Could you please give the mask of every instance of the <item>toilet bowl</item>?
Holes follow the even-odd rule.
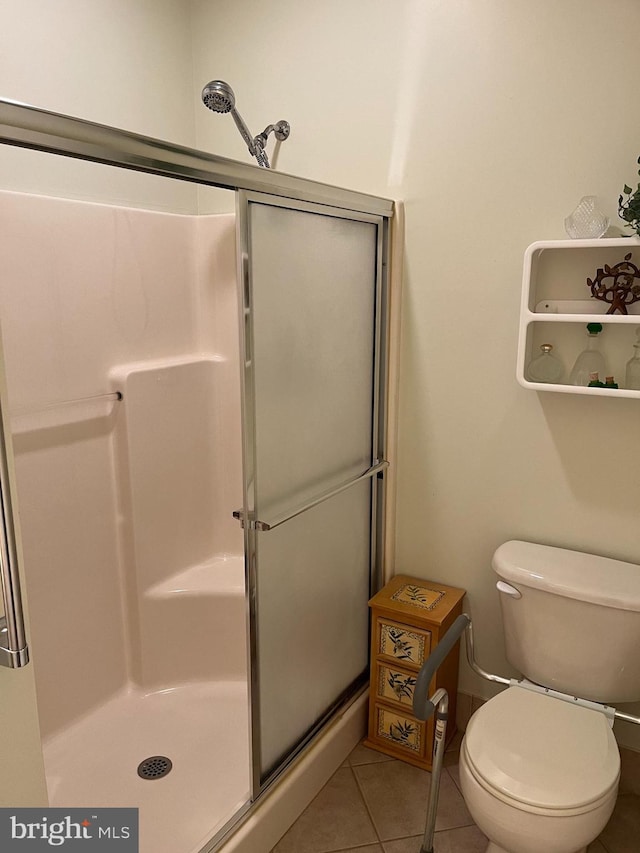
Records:
[[[620,770],[620,757],[609,719],[600,711],[534,691],[525,686],[514,685],[486,703],[471,717],[461,748],[459,768],[462,793],[474,821],[490,840],[488,853],[582,853],[604,828],[615,806]]]

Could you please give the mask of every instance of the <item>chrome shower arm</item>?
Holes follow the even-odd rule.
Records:
[[[290,131],[290,126],[288,122],[282,120],[274,124],[268,125],[264,130],[253,139],[254,145],[260,152],[265,161],[259,165],[263,165],[267,168],[270,168],[270,166],[265,149],[269,135],[272,131],[278,141],[284,141],[289,137]],[[256,156],[259,163],[260,159],[256,153]]]
[[[261,139],[263,147],[266,145],[267,139],[270,133],[273,132],[278,141],[284,141],[290,136],[290,125],[286,120],[282,120],[274,124],[269,125],[253,140]]]

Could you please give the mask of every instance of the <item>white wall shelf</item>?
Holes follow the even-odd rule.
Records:
[[[528,389],[598,396],[611,396],[640,398],[640,391],[624,388],[626,362],[632,357],[636,328],[640,327],[640,301],[628,307],[629,315],[607,314],[608,304],[590,296],[587,278],[594,279],[597,269],[606,264],[612,266],[623,260],[626,254],[632,251],[632,261],[640,267],[640,237],[587,240],[562,240],[534,242],[525,252],[516,376],[519,383]],[[586,324],[595,322],[602,323],[603,331],[599,337],[599,347],[605,358],[608,375],[614,376],[618,389],[593,388],[569,385],[569,375],[577,357],[587,346]],[[553,344],[553,352],[564,364],[564,373],[559,383],[531,382],[526,377],[526,369],[531,359],[539,353],[540,346],[546,343]]]

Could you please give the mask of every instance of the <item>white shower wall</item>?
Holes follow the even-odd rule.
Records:
[[[152,688],[194,679],[239,679],[245,676],[241,532],[230,512],[242,503],[240,456],[238,347],[233,217],[191,217],[5,192],[0,193],[0,307],[14,435],[19,504],[41,724],[45,739],[96,707],[132,681]],[[221,631],[231,630],[215,614],[235,619],[237,655],[232,660],[206,655]],[[124,393],[122,402],[106,399],[60,406],[62,402],[116,391]],[[211,610],[215,592],[222,593],[222,611]],[[191,644],[180,665],[180,640]],[[190,628],[197,623],[206,626],[197,637]]]

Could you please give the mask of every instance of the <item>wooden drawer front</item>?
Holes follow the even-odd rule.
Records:
[[[430,632],[417,629],[394,623],[381,618],[377,624],[377,649],[380,656],[406,664],[420,667],[430,652],[431,636]]]
[[[407,715],[376,705],[375,736],[379,739],[383,739],[398,748],[418,756],[422,755],[425,727],[423,723]]]
[[[384,664],[378,664],[377,671],[377,696],[381,699],[406,706],[410,709],[412,708],[414,691],[416,682],[416,673],[401,670],[395,667]]]

